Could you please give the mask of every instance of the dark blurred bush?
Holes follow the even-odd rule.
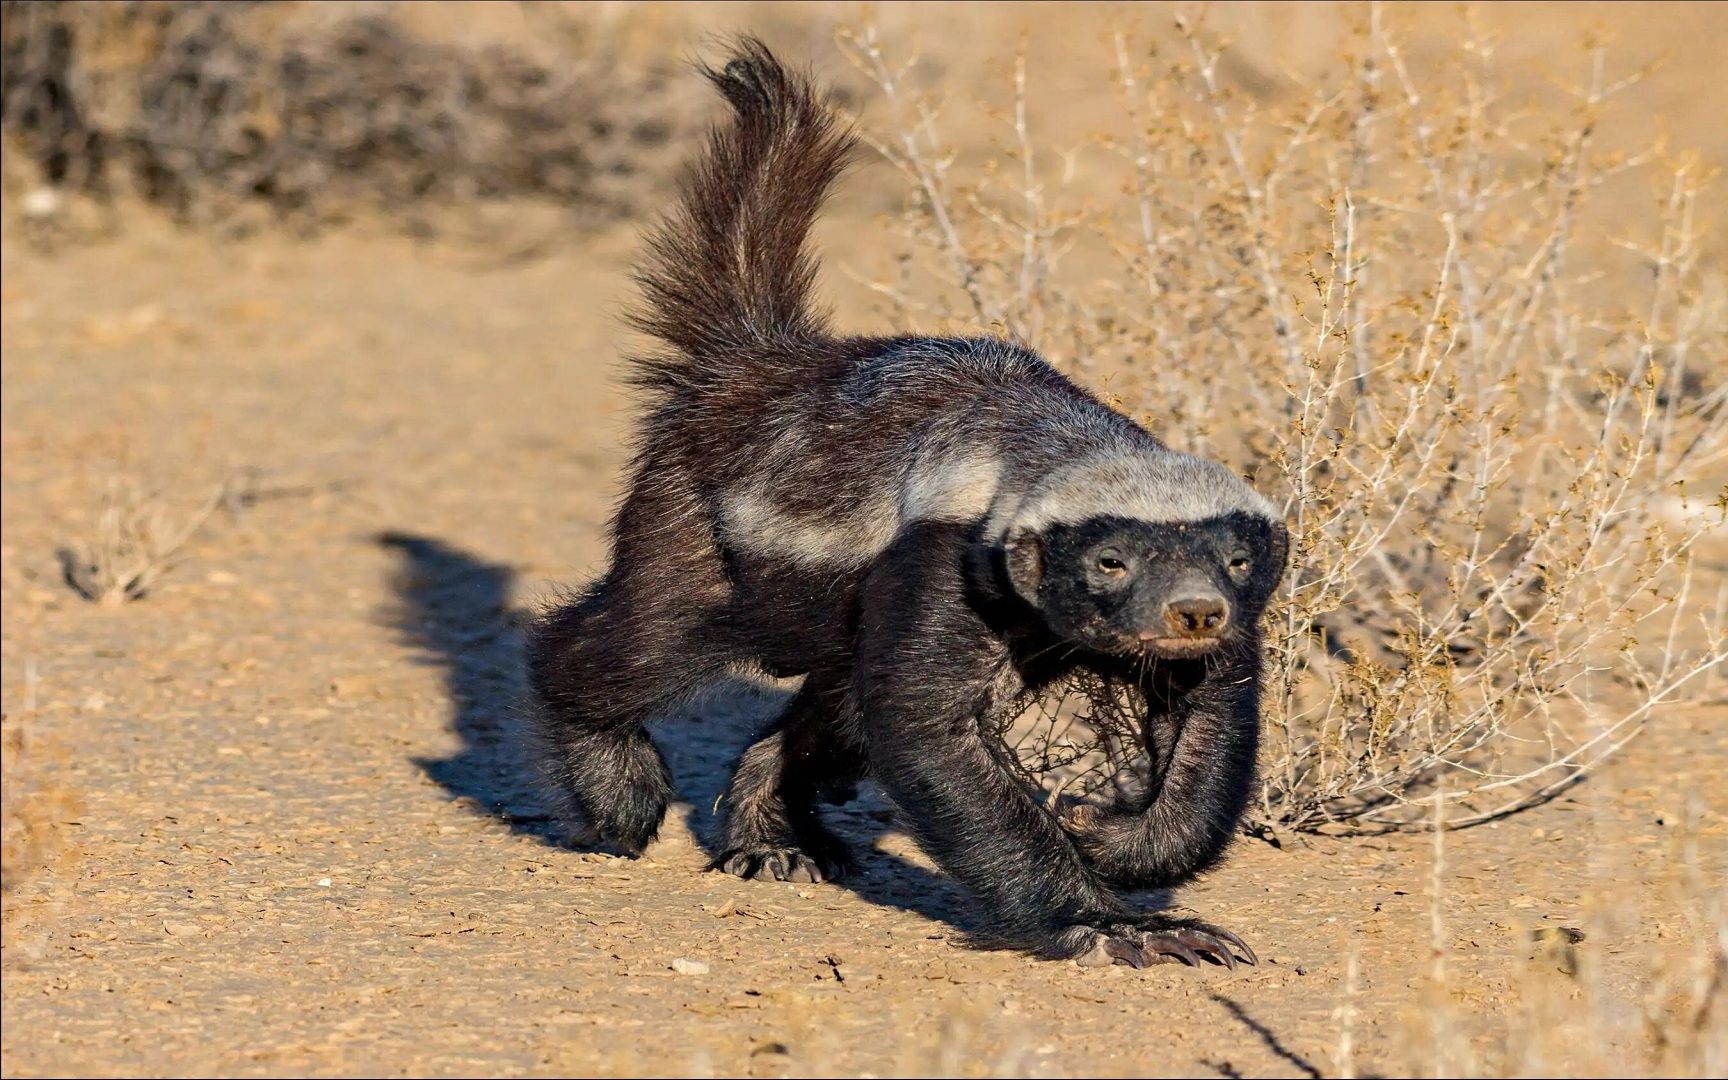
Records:
[[[592,37],[562,23],[555,60],[505,44],[472,45],[417,36],[390,7],[354,9],[279,3],[130,2],[112,3],[9,0],[0,6],[0,114],[14,177],[22,160],[48,185],[107,198],[133,192],[190,222],[222,219],[243,206],[262,205],[301,223],[322,224],[367,209],[398,213],[441,203],[521,197],[555,200],[589,219],[627,215],[658,194],[678,159],[690,108],[680,106],[674,69],[626,70]]]

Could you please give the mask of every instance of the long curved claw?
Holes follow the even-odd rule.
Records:
[[[765,880],[785,881],[788,869],[787,860],[783,853],[776,851],[764,855],[761,859],[760,865],[751,876],[755,880]]]
[[[751,878],[754,872],[757,860],[749,854],[744,852],[739,852],[724,859],[717,868],[728,874],[742,878]]]
[[[1143,968],[1154,962],[1132,939],[1104,930],[1097,933],[1090,948],[1074,958],[1078,965],[1084,967],[1105,967],[1120,964],[1136,968]]]
[[[1260,957],[1255,956],[1255,950],[1249,949],[1248,943],[1227,930],[1212,930],[1220,937],[1236,946],[1242,953],[1242,959],[1248,962],[1249,968],[1258,968],[1260,964]]]
[[[1200,967],[1203,962],[1201,957],[1182,936],[1186,932],[1179,930],[1161,930],[1146,933],[1143,947],[1160,955],[1174,957],[1191,966]]]
[[[1102,943],[1104,952],[1116,962],[1122,963],[1139,970],[1149,965],[1148,957],[1141,947],[1125,939],[1114,937],[1105,937]]]
[[[1149,918],[1150,925],[1118,925],[1099,929],[1090,950],[1075,958],[1080,965],[1091,967],[1122,964],[1139,969],[1156,964],[1181,963],[1191,967],[1204,967],[1210,962],[1234,972],[1239,964],[1257,965],[1258,958],[1250,947],[1234,933],[1204,923],[1192,922],[1172,924]]]
[[[1251,966],[1257,966],[1258,960],[1254,951],[1245,941],[1235,934],[1222,928],[1208,926],[1205,931],[1233,946],[1239,951],[1244,962]]]
[[[788,860],[789,866],[784,880],[800,883],[819,883],[825,880],[822,870],[816,861],[801,853],[792,853]]]
[[[1232,972],[1237,966],[1237,960],[1230,948],[1221,938],[1209,932],[1187,928],[1182,928],[1173,932],[1177,939],[1202,955],[1212,957]]]
[[[843,859],[825,860],[791,847],[753,847],[733,850],[720,856],[710,868],[745,879],[763,881],[778,881],[813,884],[836,880],[845,872],[846,864]]]

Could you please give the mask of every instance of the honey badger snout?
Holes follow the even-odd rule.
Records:
[[[1184,596],[1167,602],[1162,613],[1163,632],[1151,636],[1169,636],[1198,639],[1215,637],[1221,634],[1228,624],[1230,615],[1229,603],[1216,592]]]

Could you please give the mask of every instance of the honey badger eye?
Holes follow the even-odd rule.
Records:
[[[1250,560],[1244,556],[1239,556],[1232,558],[1229,562],[1228,567],[1231,573],[1238,575],[1244,574],[1248,572],[1251,566]]]
[[[1118,575],[1126,572],[1127,567],[1124,561],[1114,555],[1106,555],[1098,558],[1096,564],[1099,569],[1107,574]]]

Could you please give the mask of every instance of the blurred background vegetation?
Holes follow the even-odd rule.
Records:
[[[1121,115],[1097,109],[1099,92],[1109,93],[1110,35],[1125,29],[1156,50],[1180,44],[1174,18],[1184,10],[1229,46],[1218,74],[1225,87],[1262,106],[1290,98],[1348,61],[1338,42],[1365,5],[1016,4],[994,9],[965,4],[514,2],[386,3],[5,0],[0,56],[0,112],[6,145],[4,191],[13,209],[37,218],[66,217],[69,201],[146,202],[184,221],[241,233],[274,222],[306,230],[381,214],[416,231],[432,230],[437,212],[507,201],[556,207],[558,224],[587,228],[655,207],[710,112],[703,89],[683,71],[719,35],[746,29],[817,65],[868,123],[885,109],[869,80],[835,56],[835,29],[869,22],[906,55],[917,54],[907,84],[975,127],[1007,103],[1006,65],[1023,52],[1039,90],[1029,109],[1035,129],[1084,137],[1120,134]],[[1661,75],[1632,88],[1598,133],[1599,146],[1631,148],[1659,135],[1698,152],[1709,167],[1728,163],[1728,95],[1713,70],[1728,24],[1713,4],[1482,4],[1467,19],[1495,42],[1493,69],[1509,78],[1512,108],[1543,108],[1576,72],[1567,62],[1588,39],[1607,43],[1622,73],[1656,65]],[[1411,62],[1419,71],[1453,63],[1467,20],[1453,5],[1386,5],[1409,40]],[[983,140],[957,140],[960,157],[989,153]],[[1089,173],[1083,160],[1070,181],[1085,190]]]

